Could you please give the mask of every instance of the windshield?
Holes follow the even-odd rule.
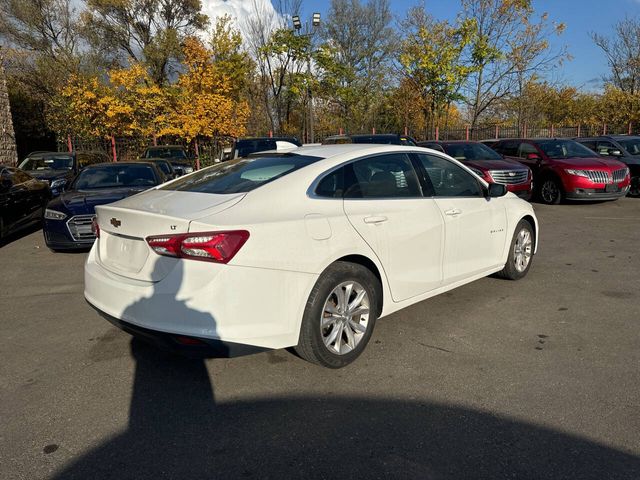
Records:
[[[169,175],[172,173],[170,164],[168,162],[162,161],[157,161],[159,162],[155,162],[157,167],[161,170],[164,174]]]
[[[186,159],[188,158],[184,149],[180,148],[169,148],[155,147],[153,148],[148,148],[145,153],[144,158],[161,158],[182,159]]]
[[[599,156],[596,153],[575,141],[569,140],[537,140],[537,144],[549,158],[553,159],[572,158],[586,158]]]
[[[77,190],[84,190],[127,187],[152,186],[157,185],[157,181],[152,167],[144,165],[106,165],[102,166],[88,167],[80,173],[75,182],[73,188]]]
[[[46,155],[48,156],[29,157],[24,160],[19,166],[20,169],[28,171],[47,170],[71,170],[73,167],[73,157],[70,155]]]
[[[164,190],[174,190],[220,194],[243,193],[253,190],[265,184],[310,164],[320,159],[320,157],[305,156],[292,154],[286,154],[280,156],[260,157],[230,161],[204,169],[173,182],[163,187]]]
[[[480,143],[452,143],[448,144],[443,144],[443,148],[448,155],[462,162],[467,161],[498,160],[503,159],[499,154],[490,148]]]
[[[618,141],[626,151],[628,153],[631,155],[640,155],[640,138],[636,138],[634,139],[630,139],[618,140]]]

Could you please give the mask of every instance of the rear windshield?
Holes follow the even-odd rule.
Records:
[[[232,160],[227,162],[204,169],[173,182],[160,188],[166,190],[175,190],[219,194],[244,193],[255,189],[262,185],[282,177],[294,171],[311,164],[321,159],[320,157],[307,156],[292,154],[285,155]]]
[[[107,165],[105,166],[90,166],[83,170],[78,176],[73,187],[75,189],[82,190],[126,187],[153,186],[158,183],[152,167],[144,165]]]

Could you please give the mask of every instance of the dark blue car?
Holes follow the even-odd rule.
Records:
[[[164,174],[153,164],[145,162],[119,162],[92,165],[81,170],[68,189],[48,204],[45,211],[43,231],[46,245],[53,250],[89,249],[95,240],[92,224],[95,213],[95,206],[111,203],[165,182]]]

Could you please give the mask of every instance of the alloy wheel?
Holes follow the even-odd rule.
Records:
[[[541,197],[544,202],[551,204],[556,202],[560,193],[559,187],[553,179],[549,179],[544,181],[541,187]]]
[[[514,262],[516,270],[521,273],[527,269],[531,259],[533,248],[532,233],[527,229],[522,227],[517,236],[514,245]]]
[[[368,293],[360,283],[353,281],[348,281],[340,284],[333,289],[325,301],[320,321],[321,335],[325,346],[332,354],[344,355],[354,350],[366,333],[369,323],[370,302]]]

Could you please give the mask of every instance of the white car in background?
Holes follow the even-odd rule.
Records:
[[[104,316],[124,330],[191,355],[234,355],[254,350],[293,347],[305,359],[334,369],[345,366],[361,354],[371,336],[376,320],[415,303],[496,272],[508,279],[521,279],[528,271],[537,246],[538,225],[531,205],[508,192],[503,185],[487,184],[462,164],[440,152],[411,146],[349,144],[300,148],[288,153],[272,153],[213,166],[112,204],[96,207],[98,236],[85,265],[85,298]]]

